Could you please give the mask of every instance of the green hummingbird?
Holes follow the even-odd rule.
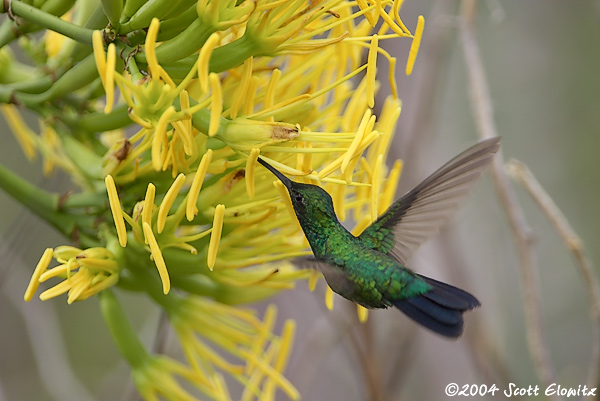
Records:
[[[464,200],[499,148],[500,138],[494,137],[479,142],[452,159],[391,205],[388,210],[358,236],[354,236],[342,226],[335,213],[331,197],[326,191],[315,185],[294,182],[259,157],[258,162],[271,171],[286,187],[289,192],[295,213],[315,256],[295,261],[302,267],[319,269],[334,292],[367,308],[384,308],[395,306],[416,322],[440,335],[453,338],[459,337],[463,331],[463,312],[480,306],[479,301],[472,295],[454,286],[418,274],[407,268],[407,263],[415,250],[441,227]]]

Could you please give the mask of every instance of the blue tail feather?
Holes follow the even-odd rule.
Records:
[[[442,282],[422,276],[419,276],[424,280],[433,288],[424,294],[394,302],[394,305],[409,317],[418,323],[431,330],[443,336],[454,338],[458,337],[462,334],[464,322],[463,321],[463,312],[474,308],[480,306],[479,301],[472,295],[458,288]]]

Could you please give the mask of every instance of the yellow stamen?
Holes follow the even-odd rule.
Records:
[[[43,292],[39,295],[40,300],[44,301],[60,295],[70,290],[71,286],[71,281],[67,280],[63,281],[57,285]]]
[[[250,153],[249,157],[247,159],[245,173],[245,182],[248,195],[251,200],[254,196],[255,191],[254,184],[254,177],[255,165],[257,160],[260,153],[260,149],[254,148]]]
[[[184,143],[184,149],[187,155],[194,155],[197,151],[197,149],[193,142],[192,122],[192,118],[186,118],[182,121],[176,121],[184,126],[179,129],[181,137]],[[181,110],[185,110],[190,108],[190,103],[188,91],[184,90],[179,94],[180,104]]]
[[[125,226],[125,222],[123,216],[123,212],[121,208],[119,199],[114,180],[110,174],[105,177],[105,182],[109,199],[109,203],[115,224],[120,245],[123,247],[125,247],[127,243],[127,234]]]
[[[417,25],[410,49],[407,63],[406,68],[406,75],[411,75],[413,68],[419,49],[425,22],[423,15],[418,17]]]
[[[344,205],[346,197],[346,192],[347,186],[343,185],[338,185],[334,187],[334,188],[331,194],[334,206],[334,209],[337,215],[339,220],[343,222],[346,218],[346,209]],[[350,180],[351,178],[351,172],[350,175]]]
[[[158,63],[156,55],[156,40],[158,33],[160,22],[158,18],[153,18],[149,27],[148,30],[145,43],[145,51],[148,67],[154,79],[160,79],[161,75],[162,69]]]
[[[80,272],[74,276],[71,284],[71,288],[68,295],[67,302],[68,304],[72,304],[76,300],[78,299],[85,289],[89,288],[92,280],[93,276],[89,275],[85,275],[81,272]]]
[[[326,290],[325,299],[326,306],[329,311],[333,310],[334,304],[334,293],[332,289],[328,286]]]
[[[392,97],[389,97],[385,100],[383,108],[379,115],[379,120],[375,128],[382,133],[382,136],[378,139],[376,148],[374,147],[375,152],[369,154],[369,162],[372,163],[376,160],[373,159],[379,154],[383,154],[385,159],[388,153],[397,121],[401,111],[401,101]]]
[[[274,105],[275,101],[275,96],[277,84],[279,81],[282,74],[280,69],[274,69],[270,77],[268,82],[264,99],[264,105],[263,109],[268,109]],[[274,121],[274,116],[270,116],[268,121]]]
[[[208,249],[207,266],[212,271],[214,267],[216,260],[217,252],[221,237],[223,225],[223,220],[225,211],[225,207],[222,203],[216,206],[215,211],[213,223],[213,228]]]
[[[42,142],[45,142],[49,148],[54,149],[59,149],[62,144],[55,130],[52,126],[45,124],[40,124]],[[54,165],[58,165],[67,170],[70,167],[68,162],[63,159],[61,159],[54,154],[45,153],[43,154],[44,158],[43,170],[44,176],[48,176],[54,169]],[[41,151],[43,152],[43,148]]]
[[[311,292],[315,290],[317,282],[321,275],[320,274],[318,270],[314,269],[315,270],[311,270],[310,275],[308,281],[308,285],[309,289]]]
[[[365,215],[360,222],[356,225],[352,231],[352,234],[356,236],[360,235],[371,223],[372,222],[371,217],[370,215]]]
[[[279,356],[274,365],[277,371],[282,372],[284,368],[287,364],[288,359],[294,340],[296,328],[296,324],[294,320],[286,320],[282,331],[280,347],[280,352]]]
[[[37,290],[40,282],[39,279],[42,274],[48,267],[52,259],[53,253],[53,248],[47,248],[44,252],[41,258],[35,268],[27,288],[24,295],[24,299],[26,302],[30,301]]]
[[[395,57],[391,57],[388,59],[389,63],[388,78],[390,85],[390,92],[394,99],[398,99],[398,92],[397,87],[396,76],[395,72],[396,64],[397,59]]]
[[[265,310],[265,314],[263,320],[263,324],[259,328],[259,330],[257,338],[252,346],[253,353],[258,354],[263,347],[273,329],[277,316],[277,307],[273,304],[269,304]],[[247,361],[244,371],[246,375],[251,374],[255,367],[255,364],[251,361]]]
[[[219,42],[220,40],[220,36],[218,32],[213,32],[205,43],[200,50],[198,60],[198,76],[202,92],[206,93],[208,92],[209,78],[209,65],[210,59],[212,52]]]
[[[151,129],[154,127],[152,123],[148,121],[145,120],[139,116],[135,114],[135,110],[134,110],[129,113],[129,116],[132,121],[146,129]],[[129,105],[132,102],[128,102]],[[129,141],[133,142],[135,141],[131,140]]]
[[[229,116],[233,119],[237,117],[240,108],[242,103],[246,98],[252,75],[253,65],[253,58],[249,56],[245,61],[242,68],[242,72],[240,81],[236,95],[233,99],[231,107],[229,111]]]
[[[151,225],[153,211],[154,207],[154,203],[156,188],[153,183],[149,183],[147,189],[144,201],[142,213],[142,221],[150,225]]]
[[[375,165],[373,169],[372,180],[371,195],[370,199],[371,213],[371,217],[374,222],[378,218],[378,210],[379,194],[381,183],[381,171],[383,167],[383,156],[384,155],[380,154],[377,159]]]
[[[330,174],[338,168],[341,164],[346,154],[340,156],[332,162],[326,166],[320,171],[318,173],[318,179],[324,181],[347,184],[349,183],[345,181],[334,179],[329,179],[323,178]],[[380,134],[379,132],[375,131],[371,131],[363,140],[355,152],[356,156],[357,155],[361,154],[367,146],[373,142]],[[351,183],[354,185],[363,185],[365,184],[359,183]],[[313,175],[307,175],[307,177],[311,177]],[[364,131],[369,132],[369,129]]]
[[[384,9],[381,0],[376,0],[376,9],[381,17],[396,34],[402,37],[408,36],[394,21]]]
[[[377,24],[377,20],[372,13],[371,10],[365,12],[365,16],[371,26],[373,27]],[[365,10],[369,8],[368,3],[364,0],[357,0],[356,2],[359,7],[361,10]]]
[[[97,293],[114,285],[118,282],[119,274],[113,274],[100,281],[89,288],[82,292],[78,299],[82,301]]]
[[[208,134],[210,136],[214,136],[217,132],[219,128],[221,116],[223,109],[223,103],[221,87],[219,76],[215,73],[211,73],[209,76],[209,80],[211,85],[212,100],[211,105],[211,111]]]
[[[209,166],[212,160],[213,152],[210,148],[203,156],[197,170],[195,175],[190,189],[188,195],[186,206],[186,217],[188,221],[192,221],[194,217],[198,212],[196,204],[201,188]]]
[[[13,133],[26,156],[29,161],[32,161],[35,157],[35,144],[33,138],[35,137],[35,133],[28,127],[14,106],[7,104],[0,105],[0,109]]]
[[[163,231],[165,226],[168,213],[175,200],[185,181],[186,176],[182,173],[177,176],[177,177],[167,192],[159,208],[157,219],[157,230],[159,234]]]
[[[309,100],[313,99],[312,94],[304,93],[297,96],[287,99],[285,99],[276,104],[273,105],[269,108],[264,108],[254,113],[246,115],[247,118],[255,118],[261,116],[274,119],[274,115],[285,114],[288,110],[296,107],[301,105],[305,103]]]
[[[106,74],[105,78],[103,82],[105,88],[106,96],[106,104],[104,109],[104,113],[107,114],[111,112],[113,107],[115,94],[114,87],[114,81],[116,61],[116,47],[113,42],[108,46],[107,53],[106,70]]]
[[[379,214],[381,214],[391,205],[395,198],[395,194],[397,186],[403,167],[403,160],[396,160],[388,176],[385,189],[381,195],[381,198],[379,204]]]
[[[71,246],[59,246],[54,249],[54,256],[59,263],[66,263],[70,259],[74,257],[83,252],[81,249]]]
[[[290,167],[285,164],[282,163],[269,158],[265,156],[261,156],[262,159],[266,161],[274,167],[284,174],[296,176],[308,176],[308,174],[306,173]],[[282,147],[278,149],[285,149]]]
[[[118,266],[117,262],[113,259],[101,259],[92,257],[88,258],[83,258],[77,259],[80,267],[85,268],[90,268],[96,270],[101,270],[110,273],[118,271]]]
[[[288,379],[283,376],[272,367],[267,364],[264,360],[249,352],[242,350],[242,352],[246,358],[255,363],[259,369],[270,378],[293,400],[300,400],[300,395],[297,389],[290,383]]]
[[[41,283],[51,278],[67,274],[69,270],[74,270],[71,265],[72,260],[58,266],[56,266],[43,272],[39,277],[39,282]],[[79,267],[76,265],[75,269]]]
[[[360,323],[366,323],[366,322],[368,318],[368,313],[369,313],[368,309],[367,309],[360,305],[357,305],[357,310],[358,318]]]
[[[290,198],[289,193],[284,185],[281,181],[278,180],[274,182],[274,185],[276,189],[277,189],[287,208],[289,213],[293,218],[299,224]]]
[[[152,165],[156,171],[160,171],[162,168],[168,154],[168,149],[167,126],[171,117],[175,112],[175,108],[171,106],[165,110],[158,120],[152,140]]]
[[[106,56],[104,50],[104,45],[101,31],[95,30],[92,35],[92,40],[94,57],[97,69],[102,82],[105,87],[106,71]]]
[[[287,364],[294,339],[296,327],[295,321],[291,320],[287,320],[284,325],[281,337],[281,341],[278,348],[279,354],[274,364],[275,371],[282,372]],[[275,391],[275,382],[271,379],[269,379],[264,386],[264,391],[265,395],[262,397],[266,400],[273,400]]]
[[[367,62],[366,83],[367,99],[367,104],[369,108],[374,108],[374,101],[376,82],[376,74],[377,66],[376,68],[378,45],[378,35],[374,34],[372,37],[369,49],[368,57]]]
[[[253,76],[250,83],[247,95],[245,99],[243,110],[243,115],[249,115],[253,113],[254,109],[255,98],[258,86],[260,81],[258,77]]]
[[[392,10],[395,21],[397,22],[400,27],[407,35],[411,35],[410,31],[408,30],[402,21],[399,14],[401,6],[402,6],[403,2],[403,0],[394,0]]]
[[[214,388],[216,399],[220,399],[227,400],[231,399],[231,395],[230,397],[225,380],[222,374],[217,372],[212,375],[211,380],[211,384],[212,382]]]
[[[143,227],[144,235],[149,245],[154,262],[157,267],[163,286],[163,293],[168,294],[170,290],[170,279],[162,253],[150,226],[148,223],[144,222],[142,223]]]
[[[341,172],[344,173],[351,159],[352,159],[356,156],[357,150],[363,139],[365,132],[365,130],[370,118],[372,117],[372,113],[371,109],[367,109],[364,114],[356,134],[353,141],[349,147],[343,158],[340,169]],[[322,176],[322,172],[320,172],[318,176]]]

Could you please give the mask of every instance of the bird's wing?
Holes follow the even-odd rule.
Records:
[[[334,292],[347,297],[355,291],[356,285],[353,281],[349,280],[347,273],[337,266],[317,259],[308,255],[307,257],[299,257],[292,260],[292,261],[297,267],[307,269],[316,269],[322,272],[328,284]]]
[[[452,214],[464,200],[487,166],[499,148],[500,137],[493,137],[479,142],[455,157],[436,171],[412,190],[393,203],[388,210],[366,229],[359,237],[365,245],[386,254],[390,254],[405,266],[413,252],[424,242],[437,232],[444,223],[448,221]]]

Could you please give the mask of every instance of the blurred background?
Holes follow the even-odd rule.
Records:
[[[303,283],[271,300],[279,306],[279,322],[291,317],[299,323],[287,374],[306,400],[445,400],[444,389],[448,383],[497,385],[502,391],[476,399],[504,399],[502,392],[511,382],[520,387],[540,384],[542,394],[536,399],[545,399],[527,341],[522,278],[517,249],[503,208],[488,173],[450,225],[418,251],[409,266],[418,272],[454,284],[476,295],[483,306],[467,314],[464,336],[452,342],[419,328],[396,310],[371,311],[367,324],[358,323],[355,306],[336,296],[334,312],[325,309],[323,280],[312,294]],[[599,266],[600,188],[600,2],[592,1],[531,0],[526,2],[490,0],[477,2],[472,27],[479,49],[492,102],[495,127],[501,137],[504,160],[514,158],[526,163],[584,242],[589,258]],[[121,360],[99,315],[97,300],[68,305],[60,300],[23,302],[23,294],[32,271],[45,247],[64,243],[61,238],[0,191],[0,202],[3,212],[0,221],[0,400],[136,400],[127,366]],[[408,78],[403,71],[410,41],[397,40],[385,44],[389,52],[398,57],[398,84],[403,106],[389,163],[400,157],[406,162],[398,196],[479,138],[472,110],[469,69],[464,56],[460,32],[462,2],[450,0],[412,0],[404,3],[401,16],[412,31],[418,15],[424,15],[426,23],[420,52],[412,75]],[[568,250],[542,212],[518,184],[512,183],[534,240],[535,281],[541,295],[543,333],[557,384],[575,388],[586,383],[594,338],[589,299],[584,280]],[[28,163],[4,123],[0,120],[0,161],[23,177],[46,188],[68,187],[59,177],[42,178],[41,162]],[[125,294],[126,308],[145,340],[153,341],[159,317],[148,301]],[[379,57],[380,78],[385,81],[387,62]],[[386,94],[380,93],[376,106],[382,104]]]

